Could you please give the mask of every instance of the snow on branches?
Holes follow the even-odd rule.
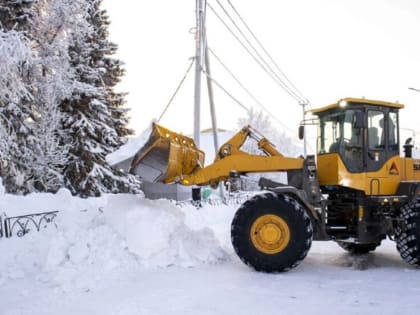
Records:
[[[28,99],[32,98],[28,84],[22,79],[27,73],[32,60],[32,55],[26,38],[21,32],[0,30],[0,104],[7,104],[11,102],[17,103],[23,98]]]
[[[0,169],[0,173],[9,192],[24,193],[35,191],[55,191],[64,186],[70,189],[72,193],[87,196],[98,195],[103,192],[137,192],[140,184],[132,177],[114,170],[105,162],[105,155],[115,150],[124,142],[121,137],[130,133],[125,126],[127,122],[126,110],[121,107],[124,103],[124,95],[112,90],[123,74],[122,63],[111,57],[118,47],[107,40],[109,20],[105,12],[100,9],[101,0],[24,0],[0,1],[0,137],[0,158],[4,162]]]

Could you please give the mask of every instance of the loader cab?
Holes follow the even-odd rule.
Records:
[[[398,104],[362,99],[347,98],[328,106],[311,112],[319,117],[317,142],[318,168],[321,172],[320,177],[321,184],[339,184],[345,182],[346,173],[354,174],[372,172],[376,172],[382,168],[389,159],[395,156],[399,156],[398,110],[404,106]]]

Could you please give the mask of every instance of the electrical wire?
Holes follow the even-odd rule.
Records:
[[[290,129],[290,128],[283,123],[273,114],[249,91],[235,75],[213,50],[209,47],[207,47],[210,52],[213,56],[221,65],[225,70],[235,81],[247,94],[253,101],[257,104],[268,114],[283,127],[289,131],[293,133],[295,132]]]
[[[272,78],[275,83],[276,83],[286,92],[293,98],[297,101],[299,102],[301,100],[287,89],[284,84],[278,81],[273,74],[269,72],[266,68],[241,40],[233,31],[229,26],[223,19],[208,2],[207,6],[211,9],[214,14],[221,22],[227,29],[231,34],[245,50],[252,58],[263,70],[266,74]]]
[[[166,112],[176,96],[179,91],[181,87],[185,81],[195,61],[195,57],[191,58],[191,61],[185,73],[177,87],[175,91],[172,95],[169,101],[162,112],[157,121],[157,122],[161,122],[160,121]]]
[[[284,90],[288,90],[287,91],[289,94],[293,94],[296,101],[300,103],[304,101],[299,94],[294,91],[291,87],[287,85],[271,66],[259,52],[255,47],[251,41],[238,25],[233,18],[229,13],[225,7],[221,4],[219,0],[216,0],[216,1],[225,14],[229,19],[231,23],[232,23],[248,44],[261,61],[271,73],[282,85]]]
[[[202,71],[207,78],[209,79],[220,89],[229,97],[238,105],[248,113],[251,111],[251,110],[236,98],[225,88],[217,81],[212,77],[203,69],[202,70]]]
[[[216,0],[230,20],[231,22],[239,32],[254,52],[253,54],[250,50],[226,22],[208,2],[207,5],[211,10],[214,14],[227,29],[231,34],[239,43],[252,58],[263,70],[268,75],[272,78],[274,82],[278,85],[288,94],[294,99],[301,104],[304,100],[300,96],[289,87],[287,85],[276,73],[268,63],[261,55],[242,31],[220,2]]]
[[[263,51],[275,67],[279,72],[286,80],[289,84],[300,96],[305,103],[309,103],[308,99],[305,96],[293,83],[286,75],[281,69],[277,63],[274,59],[269,53],[264,46],[251,29],[248,24],[235,7],[231,2],[230,0],[226,0],[232,9],[244,25],[255,41]]]

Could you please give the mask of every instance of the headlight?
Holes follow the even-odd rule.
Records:
[[[348,101],[342,100],[339,102],[339,107],[343,108],[347,106],[348,103],[346,102]]]

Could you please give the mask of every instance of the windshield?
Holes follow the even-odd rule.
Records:
[[[318,150],[318,154],[322,154],[338,152],[341,146],[348,142],[352,141],[356,145],[362,145],[362,139],[360,135],[360,129],[353,129],[353,122],[354,110],[347,110],[344,112],[336,112],[324,115],[320,118],[318,133],[318,141],[317,146]]]

